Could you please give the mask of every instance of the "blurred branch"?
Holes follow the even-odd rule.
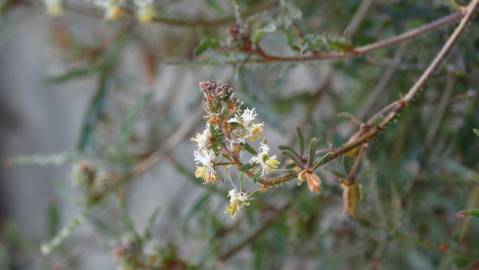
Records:
[[[351,40],[359,27],[361,23],[364,19],[371,5],[373,4],[374,0],[362,0],[354,15],[348,24],[344,31],[344,36],[345,36],[350,40]]]
[[[282,62],[311,61],[324,60],[336,60],[356,57],[373,51],[390,47],[407,41],[458,21],[464,18],[466,13],[460,11],[453,14],[449,15],[427,24],[393,37],[355,48],[352,48],[346,52],[317,53],[309,56],[286,56],[272,55],[267,53],[260,47],[257,48],[256,53],[262,59],[254,60],[250,60],[259,63]]]
[[[413,86],[409,90],[406,95],[398,100],[393,102],[384,108],[391,108],[391,111],[383,119],[380,123],[372,127],[370,127],[376,119],[373,116],[366,124],[368,127],[364,133],[355,140],[342,146],[336,150],[330,153],[331,154],[325,158],[325,163],[335,159],[356,148],[359,147],[368,142],[386,128],[405,108],[409,106],[439,66],[444,60],[451,48],[452,48],[464,31],[472,16],[475,10],[479,4],[479,0],[474,0],[464,9],[465,13],[459,25],[448,39],[434,59]]]
[[[219,262],[223,262],[227,260],[236,254],[245,247],[254,241],[273,224],[274,224],[277,218],[291,207],[291,202],[287,203],[276,211],[273,216],[266,220],[263,224],[250,234],[241,241],[223,253],[219,257]]]

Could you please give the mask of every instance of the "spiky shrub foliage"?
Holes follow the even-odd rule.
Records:
[[[2,32],[13,31],[24,15],[43,7],[50,18],[51,46],[64,63],[64,69],[48,76],[49,82],[68,88],[67,82],[81,78],[97,81],[97,86],[86,109],[76,150],[58,154],[22,156],[8,160],[7,164],[71,164],[71,173],[66,177],[77,192],[78,214],[60,226],[60,208],[67,201],[61,196],[48,209],[49,232],[41,246],[42,256],[37,256],[38,244],[31,248],[12,225],[2,226],[0,249],[0,268],[34,263],[46,268],[70,269],[89,255],[74,251],[83,238],[81,226],[103,244],[106,259],[122,269],[476,269],[479,262],[478,188],[478,119],[479,51],[476,10],[479,1],[357,1],[263,0],[204,1],[104,0],[80,1],[46,0],[42,2],[5,0],[0,3]],[[158,199],[171,191],[171,186],[191,180],[188,192],[179,193],[175,202],[163,206],[153,199],[128,195],[138,181],[151,175],[161,184]],[[127,204],[133,200],[162,208],[158,226],[156,210],[145,221]],[[171,65],[177,66],[171,84],[165,84],[163,75]],[[199,75],[190,83],[185,75],[192,70]],[[83,33],[74,27],[88,23],[89,27]],[[163,226],[174,228],[164,233]],[[173,168],[176,175],[167,174]]]

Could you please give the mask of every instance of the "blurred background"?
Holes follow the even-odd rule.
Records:
[[[275,188],[252,202],[234,220],[224,213],[231,184],[227,181],[205,186],[194,175],[193,143],[189,139],[204,126],[199,82],[209,79],[231,84],[240,100],[257,111],[273,154],[279,155],[278,144],[296,146],[295,127],[299,126],[307,139],[318,136],[322,147],[340,147],[358,128],[357,122],[364,121],[408,91],[450,35],[456,23],[448,23],[414,39],[361,56],[335,61],[266,61],[250,47],[260,46],[269,55],[311,55],[349,52],[354,48],[388,38],[460,11],[469,1],[356,0],[338,1],[290,0],[279,1],[167,0],[154,1],[154,18],[140,22],[134,16],[143,7],[132,1],[110,1],[123,11],[108,19],[108,1],[64,1],[57,17],[42,1],[2,0],[0,6],[0,154],[3,164],[0,171],[0,269],[479,269],[479,220],[456,213],[479,207],[479,139],[472,130],[479,127],[479,53],[478,15],[468,26],[462,37],[416,101],[387,130],[369,144],[358,178],[363,194],[356,219],[343,214],[341,188],[337,180],[344,177],[353,160],[345,156],[316,171],[323,182],[319,196],[294,183]],[[86,188],[77,174],[93,169],[96,181]]]

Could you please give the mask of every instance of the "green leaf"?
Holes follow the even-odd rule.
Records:
[[[217,0],[205,0],[205,1],[209,8],[213,10],[216,14],[220,14],[224,11],[223,10],[221,6],[218,2]]]
[[[277,28],[275,24],[273,23],[269,23],[264,27],[256,30],[253,36],[253,40],[255,44],[259,43],[261,40],[266,34],[274,32]]]
[[[250,145],[247,143],[242,143],[243,147],[244,145],[245,150],[247,150],[250,154],[255,155],[257,155],[257,151]]]
[[[253,177],[253,182],[257,183],[261,178],[261,172],[257,172]]]
[[[479,129],[473,129],[474,134],[479,137]]]
[[[80,138],[78,144],[78,149],[81,153],[89,146],[93,143],[96,126],[103,113],[107,95],[109,76],[109,71],[102,71],[97,84],[97,88],[95,93],[91,100],[85,115],[84,116],[80,134]]]
[[[279,145],[278,148],[283,152],[289,152],[293,155],[299,160],[301,160],[301,158],[299,154],[297,153],[296,152],[293,148],[286,145]]]
[[[60,213],[57,202],[53,201],[48,205],[47,212],[47,222],[48,236],[49,238],[53,238],[56,232],[59,230],[60,226]]]
[[[308,164],[308,168],[311,168],[315,160],[316,146],[317,148],[318,139],[316,138],[312,138],[309,144],[309,153]]]
[[[83,209],[83,210],[77,217],[72,220],[64,227],[47,243],[45,243],[41,245],[41,249],[42,253],[46,255],[49,254],[63,243],[65,239],[71,235],[84,221],[86,216],[86,209]]]
[[[67,162],[78,160],[83,157],[77,153],[67,152],[66,153],[48,154],[42,154],[24,155],[18,156],[8,160],[8,164],[13,166],[20,165],[42,165],[40,166],[49,165],[59,165],[63,164]]]
[[[282,151],[281,152],[281,153],[291,159],[295,163],[299,166],[301,167],[303,166],[303,162],[301,160],[297,155],[290,151],[284,150]]]
[[[156,223],[160,211],[159,206],[158,209],[157,207],[149,218],[148,221],[143,237],[144,240],[148,240],[151,239],[155,223]]]
[[[249,171],[251,168],[255,167],[255,165],[248,163],[240,167],[240,171],[245,172]]]
[[[471,217],[479,218],[479,209],[471,209],[467,210],[463,210],[458,213],[458,215],[473,216]]]
[[[55,75],[51,75],[48,77],[48,81],[54,83],[60,83],[69,81],[73,79],[83,78],[95,73],[97,70],[96,68],[88,67],[78,67],[80,68],[75,68],[68,70],[65,72],[61,74]]]
[[[219,46],[219,42],[217,39],[213,38],[206,38],[202,40],[201,40],[198,46],[195,48],[194,53],[195,56],[198,56],[204,53],[206,50],[211,49],[217,48]]]
[[[329,37],[327,40],[328,47],[335,51],[339,51],[348,52],[353,50],[353,46],[345,39],[343,38],[333,37]]]
[[[332,156],[332,153],[329,152],[322,156],[314,166],[313,169],[314,170],[318,168],[329,161],[331,156]]]
[[[304,154],[305,144],[305,140],[303,135],[299,127],[296,127],[296,131],[298,139],[298,143],[300,155],[302,155]]]

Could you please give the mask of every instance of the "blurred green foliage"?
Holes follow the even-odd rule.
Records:
[[[342,34],[364,1],[355,0],[341,1],[288,0],[276,1],[235,1],[242,12],[251,11],[252,16],[244,17],[245,28],[237,28],[231,1],[210,0],[198,1],[176,1],[158,1],[160,18],[188,19],[185,23],[201,19],[227,18],[226,23],[202,26],[200,22],[186,29],[171,25],[162,25],[160,31],[165,32],[161,48],[154,52],[149,51],[146,37],[140,33],[160,24],[140,25],[127,18],[107,24],[108,35],[98,31],[97,36],[110,36],[92,45],[70,31],[73,25],[64,18],[52,18],[53,45],[65,63],[65,70],[48,78],[49,83],[65,86],[72,80],[95,78],[97,82],[92,99],[85,110],[77,149],[74,153],[22,156],[10,161],[17,165],[45,165],[94,161],[96,174],[106,172],[103,182],[94,182],[80,205],[85,212],[62,228],[59,208],[63,201],[56,201],[45,211],[49,226],[44,240],[53,239],[51,259],[42,262],[46,269],[57,261],[71,260],[75,243],[64,238],[83,225],[83,217],[100,238],[109,243],[121,269],[475,269],[479,263],[479,220],[467,216],[478,217],[479,197],[479,97],[479,46],[478,15],[471,23],[440,69],[431,79],[420,96],[386,131],[371,141],[357,177],[363,196],[355,220],[343,214],[340,181],[347,175],[354,161],[346,155],[316,170],[323,182],[320,195],[311,193],[303,186],[288,184],[261,195],[233,221],[224,214],[228,184],[204,185],[193,174],[193,162],[184,163],[184,149],[175,151],[180,145],[164,146],[170,137],[187,121],[175,116],[174,105],[185,105],[182,99],[163,105],[141,89],[153,86],[136,81],[124,91],[134,94],[123,113],[114,114],[111,109],[123,106],[116,97],[125,94],[116,85],[124,85],[119,70],[133,68],[125,63],[127,48],[148,55],[141,72],[155,79],[161,75],[161,67],[172,65],[196,70],[208,66],[211,78],[228,68],[233,70],[229,79],[239,97],[247,106],[256,108],[270,133],[281,134],[279,144],[292,145],[295,127],[299,126],[305,138],[320,137],[320,148],[339,147],[358,129],[358,125],[337,115],[343,112],[363,122],[387,104],[406,93],[446,40],[452,29],[444,27],[405,43],[357,57],[338,61],[307,61],[263,62],[254,49],[258,46],[271,55],[296,56],[353,52],[354,48],[396,35],[457,11],[464,1],[399,1],[373,0],[351,39]],[[176,228],[170,235],[159,235],[155,231],[156,212],[152,214],[145,231],[138,230],[128,211],[126,195],[130,182],[141,177],[137,165],[145,160],[160,163],[175,170],[179,179],[191,182],[195,189],[182,204],[173,206],[175,214],[167,219]],[[0,269],[28,269],[41,255],[8,223],[1,224]],[[5,1],[1,2],[0,43],[14,29],[19,10],[30,14],[39,9],[37,1]],[[153,120],[147,115],[155,106],[165,110],[152,116],[162,118]],[[104,26],[100,15],[85,13],[86,19],[97,18],[97,23]],[[68,235],[56,241],[64,230],[69,228]],[[99,132],[105,126],[111,126],[110,133]],[[181,144],[191,145],[185,135]],[[73,16],[74,8],[62,16]],[[199,10],[190,10],[194,2]],[[254,13],[262,5],[269,7]],[[148,127],[139,131],[139,123]],[[139,147],[139,139],[148,143]],[[283,151],[290,155],[292,151],[284,147]],[[193,131],[198,122],[191,123]]]

